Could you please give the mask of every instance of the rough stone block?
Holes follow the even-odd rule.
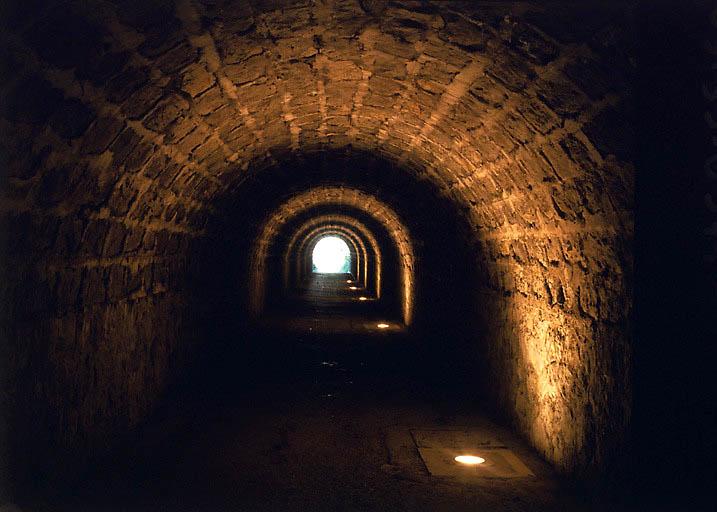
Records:
[[[144,119],[143,124],[145,127],[156,132],[163,132],[167,127],[176,122],[178,118],[184,116],[189,107],[189,103],[183,98],[177,95],[172,95],[163,101]]]
[[[102,165],[94,166],[91,164],[82,168],[82,172],[76,184],[71,191],[70,201],[79,206],[100,206],[106,202],[119,178],[119,169],[111,165]]]
[[[121,111],[130,119],[134,120],[143,118],[160,100],[164,94],[162,88],[150,83],[137,90],[122,104]]]
[[[525,23],[519,21],[514,24],[510,43],[513,48],[533,62],[537,64],[544,65],[555,59],[558,54],[558,47],[550,40],[533,27]]]
[[[413,45],[407,42],[398,39],[388,34],[377,34],[377,37],[374,43],[374,47],[377,51],[406,60],[413,60],[419,55]]]
[[[190,96],[195,97],[207,90],[214,84],[215,80],[214,76],[206,70],[204,66],[198,65],[189,69],[184,75],[182,79],[182,89],[187,92]]]
[[[149,81],[150,71],[148,68],[142,68],[130,67],[118,75],[108,82],[106,92],[107,98],[113,103],[121,103],[141,87]]]
[[[444,28],[439,32],[439,36],[450,43],[456,45],[469,52],[475,52],[484,50],[486,46],[486,42],[489,37],[481,25],[471,23],[461,17],[453,15],[444,15],[443,17],[446,21]]]
[[[342,61],[328,61],[326,65],[326,70],[329,80],[335,81],[352,80],[357,81],[362,79],[363,73],[362,69],[350,61],[346,60]]]
[[[291,61],[298,59],[307,59],[316,55],[319,51],[316,47],[315,38],[310,33],[299,37],[290,37],[277,41],[276,55],[278,59]]]
[[[579,90],[564,82],[544,80],[540,82],[537,93],[539,98],[559,116],[569,118],[576,117],[584,109],[586,102]]]
[[[135,173],[139,171],[153,154],[157,151],[157,147],[155,145],[148,142],[140,142],[135,148],[133,152],[127,157],[124,163],[125,172],[131,173]]]
[[[203,126],[197,126],[183,137],[176,142],[177,147],[181,154],[185,155],[189,155],[197,148],[206,141],[210,134]]]
[[[122,166],[127,158],[131,156],[142,139],[140,135],[136,131],[131,128],[126,128],[117,138],[110,147],[110,151],[112,151],[112,165],[118,167]]]
[[[165,167],[172,164],[171,159],[166,153],[160,151],[156,151],[148,163],[145,167],[143,173],[145,177],[152,179],[156,178]]]
[[[172,74],[196,62],[198,57],[198,50],[190,45],[189,43],[183,43],[168,51],[156,60],[156,65],[166,74]]]
[[[507,96],[502,88],[496,85],[495,81],[486,76],[478,79],[471,84],[469,91],[470,96],[481,104],[496,108],[500,108],[507,98]]]
[[[211,113],[223,108],[227,108],[228,99],[224,97],[220,88],[218,87],[212,87],[197,97],[194,101],[193,106],[196,113],[202,116],[206,116]]]
[[[595,163],[591,157],[587,148],[583,143],[572,135],[568,135],[561,140],[559,144],[565,151],[570,158],[585,172],[593,172],[595,169]]]
[[[169,144],[170,143],[176,144],[188,135],[197,129],[197,121],[190,117],[181,117],[169,125],[165,130],[165,137],[164,141]]]
[[[112,214],[116,216],[121,216],[127,214],[131,205],[135,199],[138,192],[129,180],[125,180],[120,182],[115,188],[108,201],[108,206]]]
[[[101,256],[106,235],[109,229],[110,223],[103,219],[91,219],[87,224],[82,237],[81,245],[79,249],[82,254],[88,255]]]
[[[252,82],[266,76],[270,62],[264,55],[256,55],[245,60],[239,64],[227,65],[223,69],[227,77],[236,85],[240,85]]]
[[[111,224],[106,237],[104,245],[103,256],[108,257],[114,257],[119,255],[122,251],[125,239],[127,235],[127,230],[123,224],[118,222],[111,223]]]
[[[140,227],[133,227],[128,229],[126,236],[124,240],[123,253],[131,253],[137,251],[141,247],[143,238],[144,237],[145,229]]]
[[[124,121],[113,117],[100,117],[93,123],[83,138],[81,148],[82,152],[88,154],[98,154],[104,152],[120,133],[124,126]]]
[[[540,133],[545,134],[549,133],[558,126],[560,122],[557,116],[549,110],[540,102],[532,99],[531,101],[523,103],[517,107],[518,112],[521,114],[528,124]]]

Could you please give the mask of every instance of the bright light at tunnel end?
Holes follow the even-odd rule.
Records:
[[[486,461],[484,458],[472,455],[459,455],[454,458],[455,461],[461,464],[471,466],[482,464]]]
[[[328,236],[319,240],[316,244],[312,252],[313,270],[318,273],[349,273],[350,252],[346,243],[341,238],[333,236]]]

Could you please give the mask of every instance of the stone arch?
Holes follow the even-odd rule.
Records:
[[[412,242],[408,230],[392,209],[372,196],[356,189],[333,187],[317,187],[293,197],[272,214],[262,227],[252,250],[250,268],[248,274],[252,280],[249,290],[250,300],[250,309],[256,316],[262,311],[265,298],[266,275],[265,260],[273,239],[291,217],[321,205],[349,206],[367,214],[381,223],[390,235],[399,255],[401,308],[404,323],[410,326],[412,319],[413,297],[413,274],[415,267],[415,259]]]
[[[305,274],[308,264],[309,254],[308,249],[313,242],[313,239],[318,236],[324,236],[334,233],[346,237],[352,244],[357,255],[356,264],[352,272],[357,281],[365,285],[369,258],[364,241],[353,232],[344,226],[330,224],[311,230],[305,237],[296,249],[295,266],[295,277],[298,278],[302,272]],[[292,248],[290,245],[287,249],[287,260]]]
[[[481,287],[482,304],[495,304],[496,316],[476,306],[475,316],[485,316],[496,403],[545,457],[566,472],[606,467],[621,444],[629,413],[630,316],[633,164],[630,156],[631,121],[622,114],[632,63],[609,8],[590,14],[586,30],[565,22],[557,29],[548,8],[520,3],[489,7],[463,2],[268,2],[255,6],[243,1],[182,1],[121,3],[52,2],[41,20],[16,5],[5,20],[8,60],[17,73],[3,79],[0,136],[7,172],[2,203],[7,262],[3,307],[14,361],[31,361],[9,371],[14,395],[40,409],[26,411],[29,419],[47,416],[68,452],[84,435],[101,444],[104,433],[135,426],[157,400],[190,343],[181,336],[182,323],[162,320],[186,317],[190,247],[203,237],[220,200],[288,156],[350,148],[372,153],[401,167],[418,181],[430,181],[467,221],[489,277]],[[33,373],[47,365],[46,386],[33,387]],[[585,19],[579,7],[571,7],[560,16]],[[97,351],[90,341],[100,335],[110,349]],[[130,340],[154,340],[151,351]],[[64,41],[69,53],[57,52],[56,40]]]
[[[374,290],[380,297],[380,283],[381,253],[377,240],[366,226],[358,220],[346,215],[337,215],[324,215],[313,218],[298,228],[287,246],[287,255],[300,237],[304,230],[313,229],[318,230],[325,222],[329,225],[334,225],[342,227],[349,227],[354,230],[357,243],[361,246],[364,254],[364,267],[361,273],[365,278],[369,272],[368,269],[369,263],[374,267],[373,274],[375,278]],[[367,251],[370,246],[372,255]]]

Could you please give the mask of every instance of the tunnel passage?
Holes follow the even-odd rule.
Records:
[[[348,226],[337,224],[323,224],[301,236],[301,229],[294,235],[286,250],[284,258],[285,266],[285,282],[292,282],[291,275],[295,284],[312,272],[321,272],[317,259],[317,245],[327,238],[337,238],[345,244],[350,257],[346,262],[345,273],[350,273],[356,282],[366,286],[368,282],[369,274],[368,268],[369,260],[375,262],[378,255],[373,252],[369,254],[364,240]],[[294,243],[297,239],[301,241],[298,244]]]
[[[357,255],[354,273],[355,280],[377,297],[381,297],[381,279],[382,257],[376,238],[363,223],[353,217],[342,215],[324,215],[314,216],[297,228],[291,238],[286,244],[284,255],[284,288],[288,289],[290,285],[298,286],[301,280],[309,271],[308,253],[307,248],[310,241],[329,233],[340,234],[348,238],[354,245]]]
[[[265,300],[267,274],[270,273],[268,255],[280,252],[271,248],[283,227],[292,217],[305,215],[312,210],[324,208],[328,211],[340,212],[342,209],[349,208],[381,225],[381,230],[387,240],[385,245],[393,247],[395,254],[393,259],[396,269],[391,273],[383,271],[382,267],[387,259],[382,256],[374,235],[370,231],[366,232],[374,241],[372,259],[377,267],[375,275],[387,278],[389,274],[395,275],[392,284],[399,303],[403,323],[407,325],[411,324],[413,312],[415,257],[410,233],[394,211],[387,205],[368,194],[356,189],[323,186],[311,189],[292,198],[281,206],[263,227],[255,248],[252,253],[252,261],[249,274],[252,278],[249,295],[250,310],[256,315],[262,312]],[[386,283],[382,284],[379,279],[375,284],[378,295]],[[349,221],[360,227],[361,223],[348,217]]]
[[[438,324],[443,317],[472,342],[463,346],[469,361],[479,354],[486,370],[475,378],[510,422],[544,457],[567,474],[601,473],[620,452],[629,419],[630,310],[633,169],[629,150],[631,129],[623,107],[631,68],[621,15],[614,7],[588,11],[576,6],[556,13],[538,4],[506,3],[488,7],[464,2],[261,2],[183,0],[176,2],[48,2],[42,13],[14,3],[3,18],[4,70],[0,126],[7,175],[3,184],[3,325],[6,355],[5,408],[10,412],[14,448],[30,437],[36,450],[18,457],[27,472],[46,465],[68,467],[142,422],[200,344],[230,328],[239,333],[248,312],[262,310],[266,253],[289,212],[316,207],[310,215],[350,215],[367,226],[393,270],[381,275],[381,287],[397,279],[405,322]],[[273,276],[281,276],[281,251],[272,252]],[[370,237],[362,234],[366,248],[377,254]],[[367,200],[379,210],[366,212]],[[228,318],[220,327],[210,319]]]

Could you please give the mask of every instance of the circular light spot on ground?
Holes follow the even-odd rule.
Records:
[[[361,301],[365,301],[369,299],[368,298],[364,296],[363,296],[359,297],[360,302]]]
[[[352,286],[348,288],[352,290],[356,290],[359,289],[355,286]]]
[[[378,323],[377,326],[380,329],[385,329],[389,327],[389,324],[385,323]]]
[[[461,464],[468,465],[476,465],[484,463],[485,459],[481,457],[470,455],[459,455],[454,458],[455,461]]]

